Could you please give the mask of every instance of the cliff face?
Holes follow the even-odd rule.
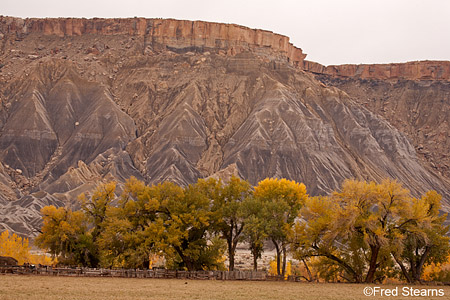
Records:
[[[356,101],[374,113],[383,117],[410,139],[424,165],[433,172],[448,179],[450,178],[450,126],[449,122],[450,118],[450,61],[419,61],[395,64],[350,65],[324,66],[315,62],[303,61],[303,69],[315,75],[318,80],[330,86],[334,86],[346,92]]]
[[[424,118],[430,105],[434,105],[430,118],[442,123],[448,113],[448,91],[443,80],[432,80],[428,84],[441,88],[437,93],[426,93],[430,86],[421,81],[402,80],[396,85],[391,81],[372,80],[323,74],[315,75],[302,70],[304,55],[280,35],[233,25],[187,21],[140,19],[109,20],[101,19],[29,19],[25,20],[2,17],[0,24],[0,227],[30,236],[40,224],[39,209],[46,205],[76,205],[76,195],[90,190],[101,181],[117,180],[119,185],[132,175],[153,184],[167,179],[183,185],[195,182],[199,177],[239,175],[254,184],[267,177],[284,177],[306,183],[310,195],[325,194],[338,187],[345,178],[380,180],[387,177],[398,179],[416,195],[433,188],[444,195],[445,208],[448,212],[450,195],[448,178],[421,156],[429,145],[425,141],[421,147],[409,138],[412,125],[400,126],[393,114],[383,114],[380,107],[399,112],[398,117],[414,113],[414,108]],[[435,150],[448,155],[448,135],[438,133],[442,147]],[[431,119],[411,119],[430,127],[437,128]],[[411,89],[417,90],[417,96],[397,97]],[[392,106],[384,106],[380,99],[388,96]],[[374,98],[373,104],[367,102],[367,98]],[[409,105],[412,97],[417,104]]]
[[[450,82],[442,80],[428,80],[424,81],[412,80],[385,81],[377,79],[364,79],[348,77],[338,77],[320,74],[315,77],[329,86],[334,86],[348,93],[354,100],[374,113],[382,117],[406,135],[415,148],[418,156],[429,169],[443,177],[450,178],[450,123]]]
[[[328,75],[335,77],[347,77],[365,79],[394,80],[431,80],[450,81],[450,61],[417,61],[404,63],[382,64],[341,65],[324,66],[318,63],[307,61],[303,61],[303,70],[314,73]]]
[[[142,18],[126,19],[74,19],[70,18],[46,19],[23,19],[7,17],[0,17],[0,31],[4,34],[14,34],[20,36],[33,33],[45,35],[55,35],[59,37],[89,35],[127,35],[138,36],[144,39],[143,49],[149,45],[154,46],[155,44],[179,50],[189,50],[189,48],[210,49],[223,49],[232,55],[250,50],[257,51],[279,56],[288,60],[293,64],[301,66],[306,55],[302,51],[291,44],[288,37],[268,31],[249,28],[233,24],[227,24],[198,21],[191,21],[168,19],[146,19]]]

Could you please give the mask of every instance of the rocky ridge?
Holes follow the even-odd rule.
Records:
[[[402,63],[381,64],[337,65],[324,66],[318,63],[307,61],[303,61],[303,69],[316,74],[329,75],[335,77],[346,77],[362,79],[383,80],[391,81],[396,80],[425,80],[450,81],[450,61],[417,61]]]
[[[87,35],[129,35],[143,38],[142,50],[145,52],[147,46],[166,49],[179,50],[184,51],[198,49],[222,49],[232,55],[250,50],[260,52],[266,52],[263,50],[270,50],[269,54],[277,54],[296,65],[301,65],[306,55],[302,51],[291,44],[288,37],[265,30],[253,29],[233,24],[214,23],[210,22],[167,19],[147,19],[143,18],[123,19],[79,19],[67,18],[45,19],[25,19],[6,17],[0,17],[0,31],[4,34],[13,34],[19,39],[28,34],[56,35],[61,38],[65,37]]]
[[[380,180],[387,177],[396,178],[417,195],[428,189],[436,189],[445,196],[445,210],[449,210],[449,180],[444,166],[430,164],[448,154],[448,136],[441,134],[448,111],[448,81],[444,75],[424,80],[426,71],[387,78],[359,78],[359,71],[331,75],[320,69],[307,69],[302,51],[290,44],[288,38],[266,31],[250,29],[237,25],[158,19],[21,19],[0,16],[0,226],[25,235],[34,235],[39,224],[39,209],[48,204],[76,206],[76,195],[89,191],[101,181],[115,180],[121,183],[132,175],[151,184],[168,179],[184,186],[202,177],[228,177],[235,173],[255,184],[266,177],[284,177],[304,182],[312,195],[327,193],[338,187],[345,178]],[[417,128],[423,128],[418,139],[410,138]],[[420,117],[408,119],[415,109]]]

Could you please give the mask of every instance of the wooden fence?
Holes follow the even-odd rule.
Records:
[[[155,269],[148,270],[130,269],[103,269],[81,268],[60,268],[44,266],[45,267],[13,266],[2,266],[0,269],[0,273],[6,273],[22,275],[62,276],[85,277],[112,277],[135,278],[166,278],[212,280],[282,280],[277,276],[268,276],[265,271],[185,271],[177,270]]]

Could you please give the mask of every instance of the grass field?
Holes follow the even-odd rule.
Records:
[[[61,277],[26,276],[0,275],[0,300],[34,299],[57,300],[83,300],[116,299],[132,300],[147,299],[159,299],[163,300],[170,299],[246,299],[297,299],[340,299],[344,300],[361,299],[450,299],[450,287],[415,286],[416,289],[442,289],[446,296],[438,297],[412,297],[364,296],[363,291],[366,285],[344,284],[317,284],[286,282],[211,281],[168,279],[147,279],[113,278]],[[381,286],[385,288],[394,288],[394,286]],[[402,286],[398,286],[401,295]]]

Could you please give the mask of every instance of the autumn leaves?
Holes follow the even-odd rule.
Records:
[[[321,277],[327,280],[357,282],[381,282],[387,277],[401,277],[409,282],[419,282],[425,265],[445,261],[449,253],[449,243],[446,235],[448,228],[442,225],[446,216],[439,214],[441,196],[432,190],[419,199],[414,198],[398,182],[386,180],[380,184],[349,180],[344,182],[340,191],[326,197],[313,197],[308,199],[300,211],[299,219],[293,231],[292,249],[298,259],[319,257],[319,265],[327,266],[319,271]]]
[[[289,239],[289,231],[293,225],[299,209],[307,197],[305,185],[284,179],[267,179],[261,182],[253,189],[249,183],[234,177],[226,184],[213,179],[204,180],[200,179],[197,183],[183,188],[169,182],[148,186],[132,177],[126,183],[120,197],[115,196],[115,183],[100,185],[91,197],[79,196],[81,210],[76,211],[66,208],[46,207],[42,209],[43,219],[42,233],[36,238],[36,244],[40,247],[46,249],[62,263],[89,266],[140,268],[147,268],[150,262],[149,258],[155,253],[165,257],[167,268],[185,268],[189,270],[210,269],[225,269],[224,258],[226,252],[229,259],[229,269],[234,270],[234,258],[237,245],[247,240],[254,256],[255,267],[266,240],[272,241],[276,247],[278,256],[278,269],[281,275],[285,270]]]
[[[349,180],[344,182],[341,189],[327,196],[309,197],[303,184],[284,179],[264,179],[254,188],[247,182],[234,177],[226,184],[213,179],[200,180],[195,184],[183,188],[169,182],[148,186],[132,177],[122,189],[120,197],[116,196],[116,187],[114,183],[100,185],[90,197],[80,196],[81,210],[75,211],[65,208],[46,207],[42,210],[43,222],[42,232],[36,240],[36,244],[58,257],[60,262],[89,266],[146,268],[150,263],[150,257],[156,254],[165,257],[165,266],[169,268],[194,270],[205,269],[224,269],[224,255],[228,257],[230,270],[234,270],[234,258],[237,245],[245,242],[251,251],[255,268],[268,240],[276,249],[277,274],[284,275],[286,271],[287,254],[291,254],[307,266],[314,262],[317,275],[325,280],[360,282],[376,282],[388,277],[401,277],[409,282],[419,281],[424,268],[427,264],[445,261],[449,252],[447,229],[443,224],[445,217],[439,214],[441,196],[432,191],[418,199],[412,197],[408,191],[395,181],[385,181],[380,184]]]

